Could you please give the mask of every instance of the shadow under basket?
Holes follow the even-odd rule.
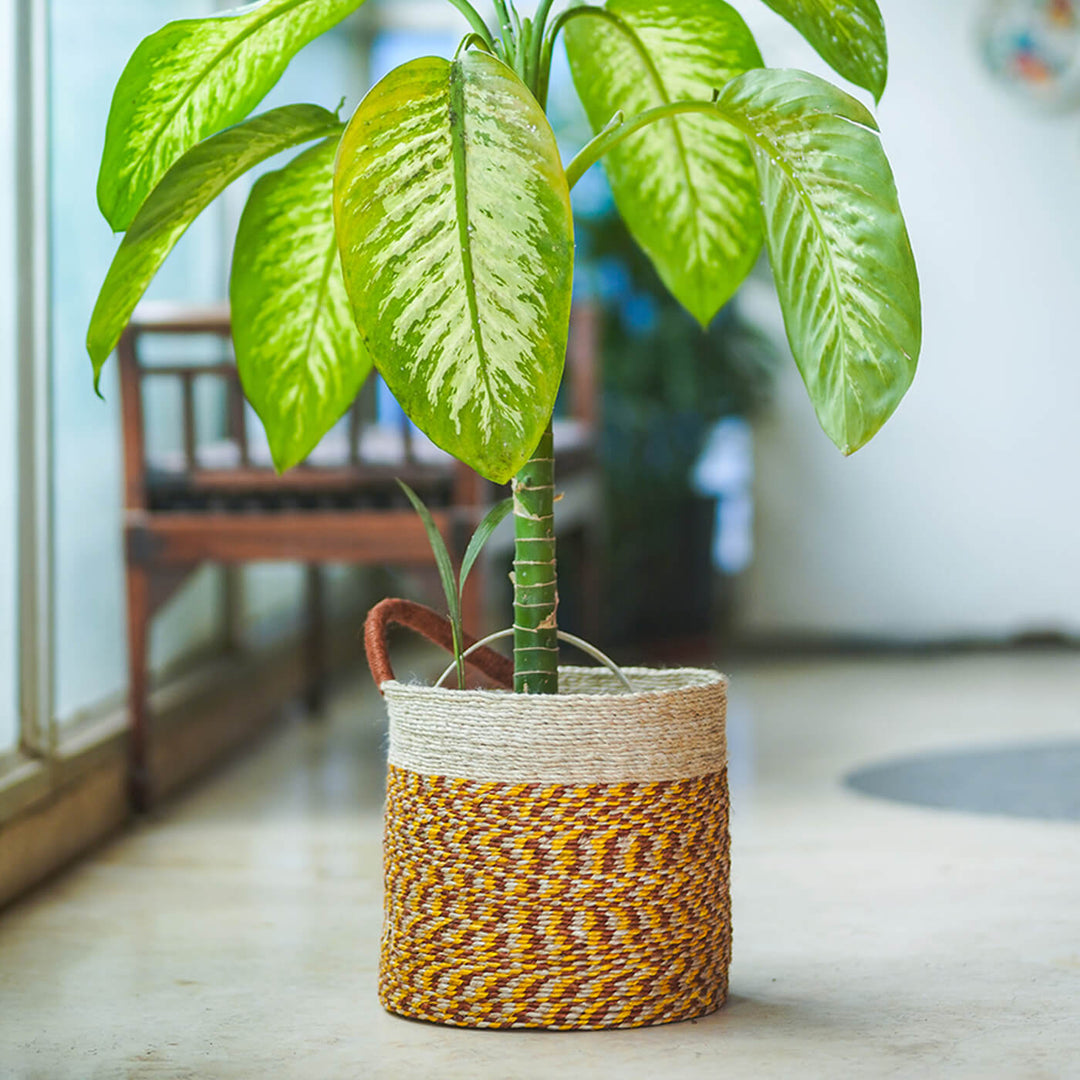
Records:
[[[405,1017],[464,1027],[586,1029],[644,1026],[705,1016],[724,1004],[731,951],[728,806],[724,725],[727,680],[717,672],[699,669],[625,669],[634,692],[603,668],[561,667],[559,695],[522,695],[499,690],[454,690],[399,683],[388,667],[371,663],[390,715],[384,858],[384,921],[379,974],[379,1000],[387,1010]]]

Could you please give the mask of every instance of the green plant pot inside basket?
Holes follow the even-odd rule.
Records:
[[[728,806],[725,734],[726,679],[712,670],[625,668],[621,678],[602,668],[562,667],[558,695],[523,695],[497,690],[454,690],[398,682],[386,658],[384,610],[402,605],[394,599],[373,610],[366,637],[372,668],[388,707],[389,739],[384,855],[384,920],[378,991],[384,1008],[407,1017],[469,1027],[597,1028],[638,1026],[701,1017],[724,1004],[731,953]]]
[[[307,147],[253,185],[238,227],[230,281],[233,334],[241,385],[263,423],[279,470],[300,463],[347,409],[374,366],[410,417],[437,444],[496,484],[511,481],[515,527],[513,689],[520,694],[552,697],[527,708],[560,710],[580,695],[559,695],[554,469],[551,424],[567,346],[574,252],[570,191],[588,168],[603,159],[617,208],[670,293],[703,325],[731,298],[766,245],[792,352],[824,431],[845,454],[865,444],[895,410],[914,375],[922,335],[917,275],[891,171],[870,108],[829,82],[801,71],[767,69],[743,17],[723,0],[610,0],[553,11],[553,0],[539,0],[533,18],[520,18],[511,0],[493,0],[497,26],[486,23],[468,0],[450,0],[472,28],[453,58],[423,57],[396,68],[367,93],[347,123],[321,106],[298,103],[251,115],[299,49],[356,10],[363,0],[268,0],[220,15],[171,23],[141,42],[122,73],[112,101],[98,182],[98,206],[122,239],[94,308],[87,339],[96,381],[149,283],[185,229],[235,178],[284,150]],[[875,0],[768,0],[842,76],[880,98],[887,77],[885,31]],[[694,1003],[659,996],[654,1012],[621,1012],[630,976],[596,984],[591,1006],[539,979],[507,992],[544,997],[549,1010],[519,1015],[557,1025],[640,1022],[705,1010],[719,1002],[718,976]],[[545,113],[553,50],[561,36],[595,136],[565,167]],[[463,560],[457,581],[441,538],[434,544],[446,590],[459,687],[464,687],[460,586],[493,520],[488,517]],[[581,788],[556,776],[519,780],[510,773],[496,781],[454,776],[453,783]],[[636,774],[596,785],[698,784],[699,778]],[[600,910],[581,901],[570,916],[570,929],[588,936]],[[644,690],[656,700],[707,691],[688,675],[689,687]],[[526,726],[525,705],[510,695],[495,695]],[[439,891],[448,918],[463,899]],[[464,693],[457,711],[467,720],[475,698]],[[695,886],[688,877],[678,896],[691,905]],[[720,788],[701,796],[705,803],[723,804]],[[614,922],[600,933],[634,934]],[[607,788],[593,792],[597,807],[611,796]],[[545,816],[534,795],[530,822]],[[496,812],[516,821],[510,802]]]

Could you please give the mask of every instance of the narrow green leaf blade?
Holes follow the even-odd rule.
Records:
[[[842,77],[872,93],[876,101],[880,101],[887,81],[888,56],[885,26],[876,0],[763,0],[766,4],[796,28],[825,61]]]
[[[804,72],[767,69],[751,72],[727,84],[717,106],[742,124],[753,144],[765,218],[766,238],[790,345],[823,429],[846,455],[865,444],[892,414],[913,379],[921,342],[921,311],[917,271],[889,165],[867,108],[832,85]]]
[[[243,119],[274,86],[297,51],[360,6],[363,0],[267,0],[212,17],[171,22],[139,44],[119,78],[110,109],[97,189],[99,208],[115,231],[125,230],[149,193],[180,155],[210,134]]]
[[[197,216],[232,182],[255,165],[281,151],[342,129],[335,115],[316,105],[289,105],[255,116],[196,145],[176,162],[144,202],[118,248],[97,299],[88,331],[87,346],[94,368],[96,386],[104,362],[115,347],[135,307],[170,251]]]
[[[754,167],[746,143],[738,131],[717,116],[685,115],[652,124],[623,141],[603,159],[617,207],[632,234],[672,293],[704,326],[734,293],[756,261],[762,240]],[[580,15],[566,24],[565,38],[573,79],[595,132],[601,130],[619,109],[628,117],[676,100],[707,100],[730,79],[763,63],[752,35],[737,12],[721,0],[609,0],[603,9],[609,16]]]
[[[352,319],[341,273],[331,205],[334,159],[339,137],[335,135],[297,156],[282,169],[262,176],[252,189],[238,227],[230,283],[230,299],[237,364],[244,392],[263,422],[276,468],[282,472],[303,460],[351,404],[373,365]]]
[[[513,509],[513,498],[505,498],[491,507],[471,537],[462,562],[459,578],[460,590],[463,591],[469,573],[480,553],[496,528]]]
[[[452,562],[444,541],[429,510],[412,488],[399,478],[398,483],[422,520],[434,557],[446,598],[451,621],[456,624],[460,624],[460,607]]]
[[[573,239],[568,187],[554,137],[539,104],[513,72],[490,54],[471,50],[452,62],[432,57],[414,60],[390,73],[361,101],[342,139],[335,180],[334,205],[343,270],[356,321],[377,367],[405,411],[434,442],[494,482],[505,482],[527,461],[551,416],[565,358],[572,282]]]

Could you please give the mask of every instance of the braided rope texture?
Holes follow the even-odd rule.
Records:
[[[686,668],[668,669],[624,668],[635,689],[627,694],[614,675],[603,669],[561,666],[559,695],[510,694],[500,691],[439,689],[390,681],[381,684],[389,715],[388,763],[423,774],[505,782],[547,781],[564,784],[614,783],[681,779],[720,771],[725,765],[726,678],[714,670]]]
[[[700,1017],[718,1009],[725,999],[731,947],[727,770],[684,779],[606,783],[499,782],[428,775],[391,765],[388,777],[385,843],[385,916],[378,991],[384,1008],[407,1017],[466,1027],[576,1029],[632,1027]]]

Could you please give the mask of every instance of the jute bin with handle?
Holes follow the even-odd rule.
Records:
[[[630,1027],[701,1017],[724,1004],[731,951],[728,807],[725,734],[726,679],[714,670],[624,668],[632,693],[606,668],[561,667],[559,695],[517,695],[500,689],[460,690],[408,684],[395,680],[386,651],[386,626],[401,622],[449,648],[451,628],[437,613],[406,601],[388,600],[372,610],[364,632],[369,661],[389,714],[389,739],[384,851],[384,917],[379,976],[379,999],[386,1009],[402,1016],[464,1027],[574,1029]],[[491,649],[480,648],[468,660],[497,685],[508,685],[511,663]]]

